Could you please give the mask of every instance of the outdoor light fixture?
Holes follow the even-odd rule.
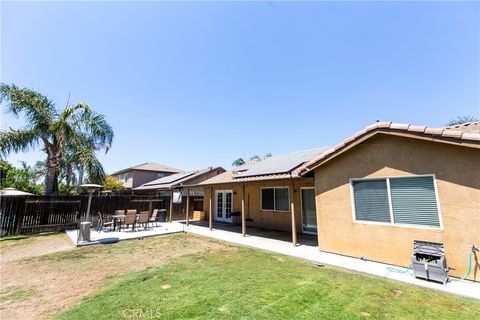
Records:
[[[83,184],[79,186],[86,188],[87,192],[89,195],[86,217],[85,221],[80,223],[79,231],[77,240],[77,244],[83,242],[90,242],[90,230],[91,226],[90,217],[90,213],[92,194],[103,186],[95,184]]]

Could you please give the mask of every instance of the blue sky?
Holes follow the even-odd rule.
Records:
[[[243,2],[141,2],[44,2],[1,2],[1,81],[40,91],[55,100],[62,109],[70,92],[72,102],[84,101],[106,116],[114,128],[116,136],[110,153],[99,156],[108,172],[136,164],[152,161],[186,169],[218,165],[229,167],[234,159],[253,155],[276,154],[333,145],[378,119],[442,127],[450,119],[463,115],[480,116],[480,2]],[[44,157],[40,151],[8,156],[14,164],[23,159],[31,163]],[[20,126],[22,122],[2,112],[1,129]]]

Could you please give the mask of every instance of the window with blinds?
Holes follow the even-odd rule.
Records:
[[[401,177],[376,179],[352,180],[352,187],[355,221],[361,221],[403,225],[412,225],[434,227],[440,227],[440,219],[434,180],[434,176],[414,176],[412,177]]]

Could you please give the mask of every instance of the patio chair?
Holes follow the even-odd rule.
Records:
[[[149,221],[149,211],[141,211],[139,215],[139,219],[138,224],[143,224],[145,229],[147,229]]]
[[[155,223],[157,227],[158,225],[158,221],[157,217],[158,215],[159,209],[154,209],[152,213],[152,216],[150,217],[148,222],[153,224],[154,223]]]
[[[104,227],[108,227],[112,228],[113,226],[113,221],[105,221],[105,217],[104,216],[101,212],[97,212],[98,216],[97,232],[101,232],[101,231]]]
[[[125,226],[128,228],[129,225],[132,225],[132,231],[134,231],[135,225],[137,221],[136,212],[136,210],[127,210],[126,215],[126,217],[123,224]]]

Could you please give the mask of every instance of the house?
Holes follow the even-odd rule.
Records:
[[[155,194],[168,198],[169,203],[168,207],[164,203],[163,208],[169,208],[169,221],[180,219],[191,219],[194,211],[203,212],[203,187],[198,185],[202,182],[225,172],[222,167],[208,168],[177,173],[154,180],[146,183],[133,189],[135,194]],[[190,200],[194,200],[191,205]],[[188,211],[188,216],[185,215]]]
[[[314,184],[313,177],[303,177],[299,175],[298,170],[302,165],[323,153],[324,148],[267,157],[256,161],[252,161],[198,184],[204,188],[204,197],[210,230],[215,222],[234,223],[241,224],[244,235],[248,226],[258,227],[292,232],[292,239],[295,245],[297,232],[316,233],[316,215],[314,205]]]
[[[310,161],[299,170],[303,178],[314,178],[315,188],[316,217],[318,228],[318,244],[321,251],[329,252],[403,266],[409,266],[414,239],[444,244],[450,275],[463,277],[468,267],[468,255],[473,245],[480,246],[480,122],[474,122],[443,128],[433,128],[387,122],[376,122]],[[471,279],[480,279],[478,259],[472,267]]]
[[[175,168],[152,162],[148,162],[142,164],[117,171],[111,174],[110,175],[122,182],[127,190],[130,190],[153,180],[176,173],[183,172],[183,170]]]

